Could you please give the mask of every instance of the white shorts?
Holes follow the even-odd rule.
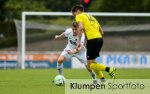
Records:
[[[75,54],[68,54],[66,50],[64,49],[62,53],[60,54],[62,55],[68,60],[72,58],[72,57],[76,57],[81,63],[87,64],[86,51],[82,50]]]

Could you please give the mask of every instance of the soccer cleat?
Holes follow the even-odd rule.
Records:
[[[111,80],[112,78],[114,82],[116,78],[115,75],[116,68],[111,67],[109,71],[109,75],[111,76]]]
[[[97,80],[95,79],[94,78],[93,83],[94,85],[98,84]]]

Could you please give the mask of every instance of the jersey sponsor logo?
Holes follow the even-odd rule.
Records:
[[[77,44],[77,42],[70,40],[69,40],[71,44],[76,46]]]
[[[77,40],[79,39],[75,38],[69,38],[70,45],[71,44],[76,46],[77,44]]]

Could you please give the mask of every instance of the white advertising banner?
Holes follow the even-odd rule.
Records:
[[[96,58],[96,61],[103,64],[107,66],[112,66],[118,68],[150,68],[150,51],[149,53],[147,52],[104,52],[100,54],[100,57]],[[72,63],[72,68],[82,68],[84,67],[81,63],[77,63],[80,61],[78,61],[73,58]]]

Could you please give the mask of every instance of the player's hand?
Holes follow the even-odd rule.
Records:
[[[77,48],[82,46],[80,41],[79,43],[78,41],[77,46]]]
[[[71,50],[66,50],[68,54],[73,54],[75,53]]]
[[[81,50],[82,46],[83,45],[79,42],[77,45],[76,50],[77,48],[77,51]]]
[[[58,39],[59,37],[59,35],[55,35],[55,39]]]

